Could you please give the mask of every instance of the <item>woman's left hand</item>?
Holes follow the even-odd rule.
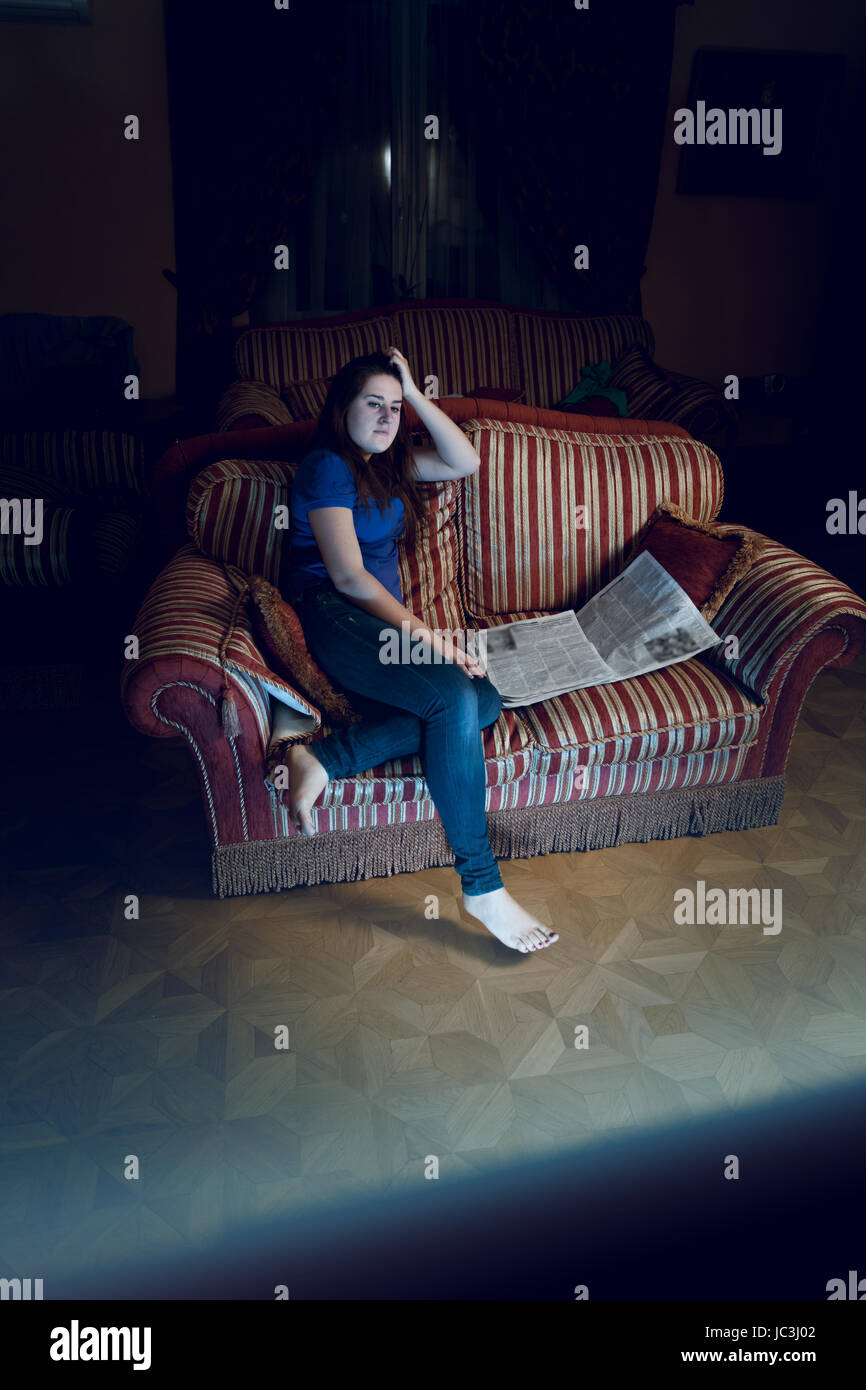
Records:
[[[386,354],[392,363],[397,366],[401,374],[404,397],[409,397],[414,394],[418,394],[419,389],[413,379],[411,371],[407,360],[396,346],[390,345],[386,350]]]

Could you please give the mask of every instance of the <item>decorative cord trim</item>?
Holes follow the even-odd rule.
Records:
[[[220,843],[213,794],[205,760],[201,750],[191,730],[184,724],[166,717],[157,709],[157,701],[164,691],[178,686],[188,688],[203,696],[216,711],[218,703],[209,692],[193,682],[181,680],[167,682],[156,689],[151,696],[150,708],[154,716],[164,724],[180,731],[187,739],[199,764],[206,798],[210,814],[213,845],[219,847]],[[235,765],[244,841],[249,842],[248,826],[241,770],[234,738],[229,738]]]

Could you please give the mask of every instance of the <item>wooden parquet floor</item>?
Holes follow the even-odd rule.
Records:
[[[502,863],[505,884],[518,900],[559,930],[560,942],[536,956],[511,955],[460,909],[453,869],[219,901],[211,898],[205,826],[191,759],[182,741],[146,741],[108,704],[93,713],[7,718],[2,753],[7,785],[0,824],[5,859],[0,957],[0,1274],[9,1277],[197,1248],[240,1224],[343,1195],[409,1187],[421,1181],[426,1155],[438,1155],[442,1175],[472,1172],[581,1144],[613,1130],[634,1129],[790,1095],[866,1073],[866,660],[847,670],[825,673],[813,687],[793,743],[781,824],[763,830]],[[776,936],[759,926],[675,925],[674,893],[700,879],[710,887],[782,889],[784,926]],[[123,903],[131,892],[140,895],[140,920],[127,920]],[[424,916],[428,894],[439,898],[439,919]],[[275,1050],[275,1028],[288,1028],[288,1050]],[[580,1024],[588,1027],[588,1048],[574,1046]],[[137,1156],[140,1177],[128,1180],[129,1156]]]

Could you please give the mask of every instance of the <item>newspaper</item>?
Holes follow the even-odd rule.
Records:
[[[649,552],[644,551],[578,611],[572,610],[480,630],[477,654],[480,663],[500,694],[504,708],[528,705],[577,689],[625,680],[691,658],[721,641],[680,586]]]

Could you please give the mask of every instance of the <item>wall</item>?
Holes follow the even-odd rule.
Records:
[[[93,0],[93,26],[32,22],[0,22],[0,117],[4,131],[0,178],[7,205],[0,226],[0,312],[119,316],[135,327],[135,349],[142,371],[141,396],[159,398],[174,394],[176,294],[162,275],[162,267],[174,268],[173,214],[162,0]],[[134,142],[123,139],[123,118],[132,112],[141,118],[141,140]]]
[[[653,326],[657,342],[656,359],[662,365],[720,383],[730,371],[742,376],[778,372],[795,375],[809,372],[824,277],[832,201],[827,194],[821,201],[676,195],[675,186],[680,147],[673,142],[673,111],[686,104],[694,49],[703,46],[846,53],[846,86],[851,90],[866,58],[866,36],[861,3],[839,0],[696,0],[694,6],[679,7],[664,153],[642,288],[643,312]]]

